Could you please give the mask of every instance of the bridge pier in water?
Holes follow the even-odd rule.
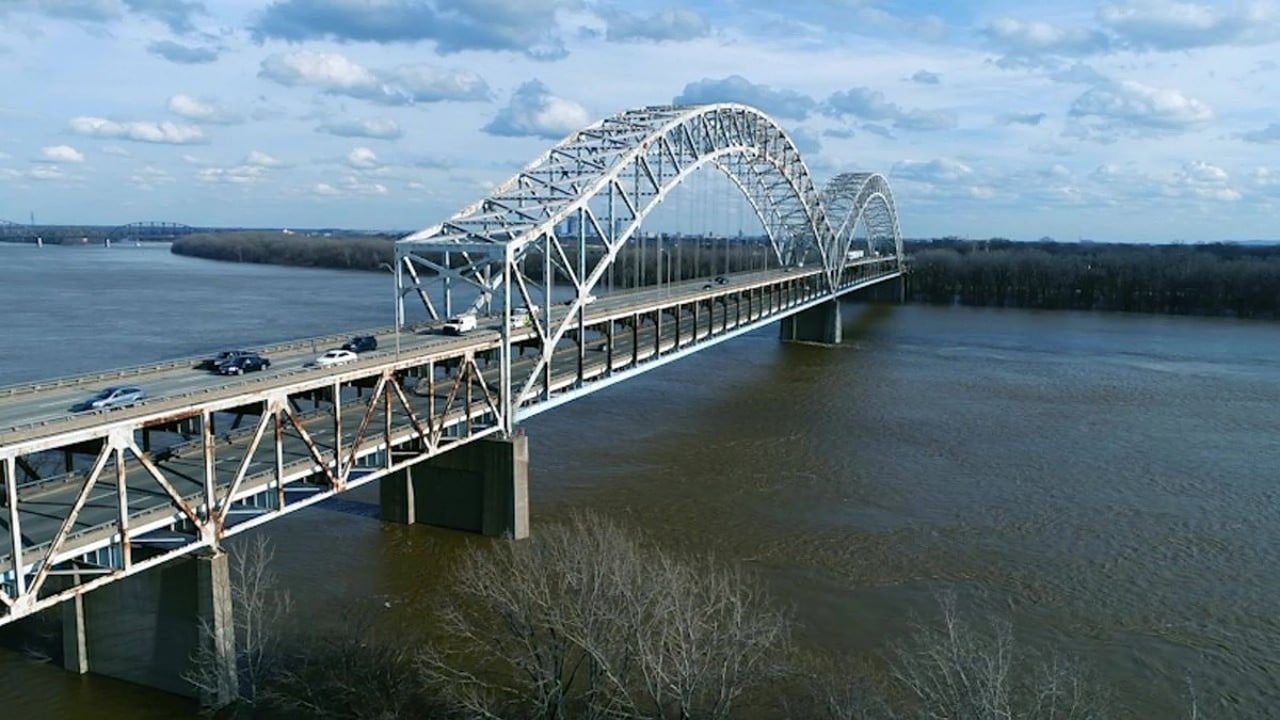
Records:
[[[62,604],[64,668],[78,674],[93,673],[189,697],[198,697],[208,704],[223,705],[238,695],[234,619],[228,556],[221,551],[184,558],[82,594]],[[209,690],[199,690],[184,676],[193,670],[197,653],[202,659]]]
[[[836,298],[781,319],[780,324],[780,338],[784,341],[817,343],[832,345],[841,344],[843,336],[840,303]]]
[[[379,487],[382,520],[409,524],[422,523],[477,533],[492,537],[509,536],[517,540],[529,537],[528,474],[528,438],[522,434],[507,438],[486,438],[466,444],[416,464],[382,479]]]

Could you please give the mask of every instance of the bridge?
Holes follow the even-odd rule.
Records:
[[[111,229],[104,238],[104,244],[109,247],[114,243],[121,242],[156,242],[171,241],[179,237],[198,232],[200,230],[184,224],[164,221],[140,221],[118,226]]]
[[[109,247],[114,243],[155,242],[171,241],[179,237],[201,231],[201,229],[179,223],[164,221],[138,221],[112,227],[92,227],[86,226],[21,224],[0,219],[0,242],[43,243],[62,243],[68,240],[75,242],[100,242]]]
[[[374,330],[379,348],[343,365],[316,367],[314,347],[338,344],[343,337],[318,338],[260,348],[273,362],[267,371],[231,378],[195,371],[193,358],[0,389],[0,626],[62,604],[67,665],[180,692],[190,692],[178,673],[195,647],[212,644],[226,667],[217,695],[234,692],[235,660],[224,539],[367,483],[379,482],[383,518],[520,538],[528,535],[527,444],[518,425],[528,418],[737,336],[778,322],[783,340],[840,342],[840,296],[902,278],[902,240],[890,188],[878,173],[843,174],[818,188],[790,137],[770,117],[746,105],[639,108],[609,117],[570,135],[478,202],[396,244],[394,326]],[[704,238],[675,240],[642,232],[643,222],[695,174],[708,171],[728,179],[764,229],[757,238],[722,238],[718,255]],[[131,407],[78,413],[67,410],[89,392],[114,383],[142,386],[149,396]],[[167,577],[189,587],[197,599],[175,610]],[[477,327],[456,335],[441,332],[448,318],[474,316]],[[714,262],[685,272],[684,254],[704,251]],[[406,323],[406,303],[422,304],[423,322]]]

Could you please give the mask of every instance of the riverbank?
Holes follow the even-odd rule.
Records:
[[[1280,244],[1251,244],[1151,245],[944,239],[910,241],[906,244],[910,265],[905,296],[909,302],[941,305],[1099,311],[1269,319],[1280,319]],[[343,269],[373,270],[394,262],[394,235],[310,235],[255,231],[194,235],[174,240],[172,253],[225,261]],[[637,245],[619,259],[606,281],[617,287],[654,284],[660,274],[684,277],[709,277],[719,273],[760,268],[765,262],[760,248],[748,243],[683,238],[664,240],[662,253],[667,265],[659,271],[653,261],[659,251],[652,240],[647,250]],[[525,260],[525,273],[538,278],[541,274],[540,255]],[[589,266],[599,258],[588,257]]]

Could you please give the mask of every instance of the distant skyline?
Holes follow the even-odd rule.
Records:
[[[1280,237],[1280,0],[1210,3],[1122,0],[1112,2],[819,0],[653,3],[559,0],[0,0],[0,220],[105,225],[150,220],[212,225],[412,230],[434,224],[476,199],[572,130],[627,108],[653,104],[735,101],[752,104],[773,115],[794,138],[820,183],[840,171],[877,171],[890,175],[905,235],[1190,242]]]

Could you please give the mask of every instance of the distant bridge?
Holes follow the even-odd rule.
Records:
[[[376,331],[379,349],[341,366],[309,365],[315,340],[268,347],[273,366],[245,378],[195,372],[192,359],[0,389],[0,477],[3,481],[0,544],[0,625],[68,600],[78,603],[69,626],[73,666],[179,690],[178,668],[138,661],[172,634],[137,618],[162,613],[163,594],[147,570],[196,552],[199,617],[221,640],[216,653],[226,656],[226,557],[216,552],[222,539],[363,484],[380,482],[384,518],[523,537],[528,534],[527,445],[516,426],[529,417],[779,320],[784,340],[840,342],[840,296],[902,278],[902,242],[893,198],[885,178],[875,173],[842,174],[819,190],[788,134],[761,111],[738,104],[641,108],[606,118],[569,136],[491,193],[448,219],[404,238],[396,246],[395,328]],[[682,247],[639,232],[646,217],[700,168],[725,175],[765,229],[760,238],[734,238],[747,252],[726,252],[714,271],[689,274],[672,260]],[[74,414],[65,409],[101,384],[139,384],[149,398],[130,408]],[[478,326],[457,336],[441,333],[446,317],[474,314]],[[422,303],[429,320],[413,327],[404,323],[406,296]],[[126,619],[146,625],[124,640],[102,633]],[[91,657],[106,643],[129,662]],[[126,579],[129,591],[109,590]]]
[[[199,232],[199,229],[180,223],[157,221],[140,221],[118,226],[110,230],[104,238],[104,244],[109,246],[116,242],[171,241],[179,237]]]

